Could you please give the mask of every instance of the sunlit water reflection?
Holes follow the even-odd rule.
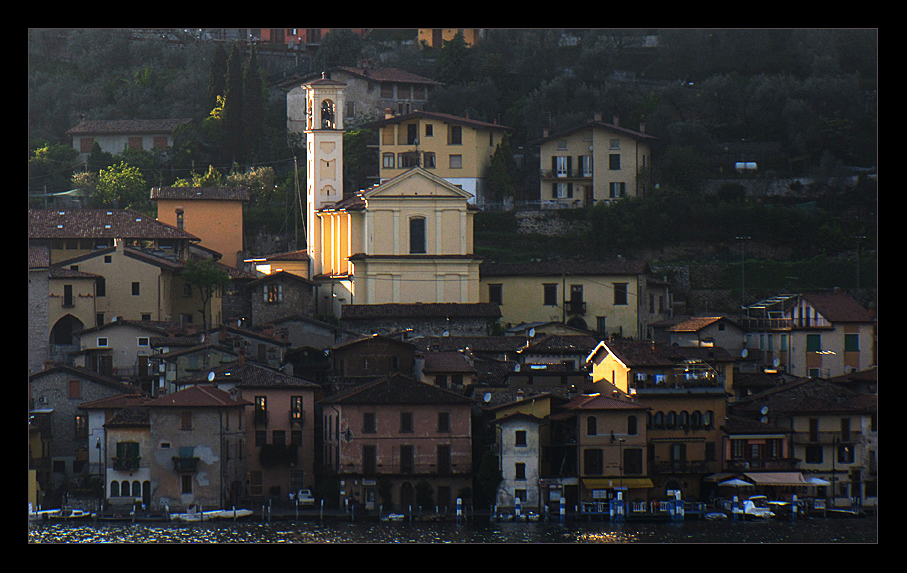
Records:
[[[860,519],[808,519],[794,523],[783,521],[753,522],[717,521],[689,521],[682,523],[632,523],[614,524],[606,522],[530,523],[353,523],[337,521],[327,523],[286,521],[267,523],[258,522],[189,524],[125,523],[56,523],[29,525],[28,543],[83,544],[161,543],[166,544],[292,543],[337,543],[346,544],[369,543],[393,544],[406,543],[439,544],[480,543],[738,543],[876,543],[878,539],[876,517]]]

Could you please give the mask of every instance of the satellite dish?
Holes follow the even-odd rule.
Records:
[[[780,359],[776,358],[773,361],[773,366],[777,368],[778,367],[780,363]]]
[[[487,392],[486,392],[483,397],[483,401],[486,403],[488,403],[491,399],[491,393]]]
[[[520,364],[516,364],[514,367],[514,372],[520,372]]]
[[[767,406],[763,406],[760,411],[762,415],[766,415],[768,412],[768,408]]]
[[[748,353],[747,349],[745,347],[741,352],[741,357],[746,358]]]
[[[528,331],[529,337],[534,338],[535,336],[535,330],[536,329],[532,328]]]
[[[215,373],[212,371],[211,370],[208,374],[207,378],[209,382],[213,382],[215,378]]]

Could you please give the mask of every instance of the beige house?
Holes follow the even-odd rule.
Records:
[[[597,113],[595,118],[587,124],[550,135],[546,132],[542,138],[530,143],[540,147],[540,201],[560,207],[586,207],[602,202],[610,203],[625,197],[644,196],[648,190],[648,172],[651,166],[651,144],[657,139],[645,133],[643,124],[638,132],[619,126],[616,116],[613,124],[603,123]]]
[[[166,151],[173,147],[173,134],[177,128],[192,121],[191,119],[153,119],[149,120],[93,120],[85,121],[65,132],[71,137],[73,148],[80,153],[82,159],[92,152],[95,143],[99,144],[101,151],[115,155],[121,154],[125,149],[152,151]]]
[[[778,296],[750,306],[746,316],[739,321],[747,330],[745,338],[745,354],[751,358],[756,357],[765,368],[778,369],[794,376],[830,378],[870,368],[876,364],[875,333],[875,319],[872,313],[843,291]]]
[[[81,209],[72,211],[29,210],[29,245],[49,250],[50,265],[48,318],[50,344],[72,344],[71,333],[119,319],[202,324],[200,294],[183,280],[181,272],[191,255],[190,247],[199,240],[196,236],[132,210]],[[208,305],[207,324],[218,324],[221,320],[221,293],[217,293]]]
[[[511,128],[500,125],[442,113],[421,111],[402,115],[389,115],[383,120],[364,125],[379,132],[379,157],[380,161],[379,180],[385,181],[393,178],[414,167],[420,167],[442,178],[471,195],[470,201],[480,205],[485,203],[486,191],[486,173],[493,155],[504,136]]]
[[[480,283],[481,301],[500,304],[503,324],[560,322],[574,328],[596,332],[602,335],[617,334],[624,337],[642,338],[646,336],[648,324],[660,321],[669,316],[671,311],[671,295],[668,286],[660,281],[653,281],[646,263],[620,259],[609,261],[583,262],[562,261],[527,263],[483,263],[480,268]]]

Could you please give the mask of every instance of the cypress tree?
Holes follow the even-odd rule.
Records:
[[[263,84],[260,70],[258,65],[255,46],[251,46],[248,63],[245,72],[244,80],[243,125],[246,155],[250,158],[256,154],[262,139],[264,118],[264,99]]]
[[[226,87],[227,65],[227,55],[222,44],[218,43],[215,50],[212,61],[209,78],[207,97],[207,109],[212,110],[217,104],[217,97],[224,95]]]
[[[244,157],[244,151],[243,140],[245,135],[243,127],[243,110],[244,106],[243,81],[243,67],[242,54],[238,44],[234,42],[228,60],[224,108],[223,115],[224,142],[223,161],[234,162],[241,161]]]

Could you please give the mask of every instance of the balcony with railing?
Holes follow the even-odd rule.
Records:
[[[112,457],[112,466],[115,471],[134,471],[139,469],[141,457],[126,456],[122,457]]]
[[[586,302],[579,300],[565,300],[566,313],[572,315],[582,315],[586,314]]]
[[[195,457],[172,457],[174,471],[181,472],[196,472],[199,458]]]

